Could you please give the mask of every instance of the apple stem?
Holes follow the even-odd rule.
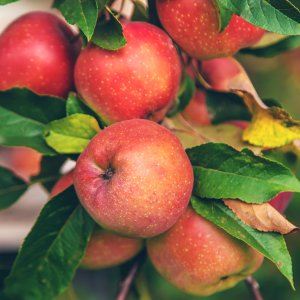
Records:
[[[249,276],[245,281],[245,282],[249,289],[252,295],[254,300],[263,300],[263,298],[259,290],[259,285],[258,283],[253,276]]]
[[[141,254],[137,256],[135,260],[128,273],[120,285],[120,289],[116,298],[116,300],[126,300],[131,287],[135,280],[138,275],[139,271],[145,260],[145,256],[143,252]]]

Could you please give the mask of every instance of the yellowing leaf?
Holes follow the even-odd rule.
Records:
[[[243,135],[243,139],[248,142],[252,144],[257,146],[261,146],[270,148],[274,148],[279,147],[293,143],[296,140],[300,139],[300,122],[294,121],[288,113],[282,109],[278,107],[272,107],[268,109],[257,108],[256,112],[253,117],[252,121],[249,127],[244,131]]]
[[[99,124],[95,118],[89,115],[83,114],[74,114],[62,119],[56,120],[51,122],[46,126],[45,135],[45,139],[48,145],[59,153],[81,153],[85,148],[90,141],[100,130]]]
[[[295,226],[291,223],[282,215],[274,208],[268,203],[257,204],[253,204],[247,203],[237,200],[225,199],[224,202],[237,216],[241,221],[255,229],[265,232],[278,232],[282,234],[288,234],[292,232],[297,231],[299,228]]]

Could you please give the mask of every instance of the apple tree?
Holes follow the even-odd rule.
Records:
[[[42,185],[49,194],[49,199],[23,243],[10,270],[0,278],[0,298],[6,300],[79,299],[73,284],[76,273],[83,269],[96,270],[114,267],[119,270],[118,283],[112,299],[175,299],[173,294],[158,293],[151,288],[151,276],[175,287],[177,295],[205,297],[231,288],[245,280],[253,299],[262,299],[254,273],[261,267],[263,260],[270,260],[294,290],[292,262],[284,237],[299,230],[284,214],[294,194],[300,192],[300,183],[296,175],[300,145],[300,125],[276,100],[262,99],[242,64],[234,55],[250,55],[267,59],[300,47],[300,6],[296,1],[236,0],[111,0],[53,0],[52,12],[30,12],[16,19],[0,34],[0,153],[5,156],[6,165],[0,168],[0,209],[4,210],[16,203],[26,190],[36,183]],[[66,161],[74,161],[75,168],[64,175],[61,170]],[[19,0],[0,0],[0,5],[8,5]]]

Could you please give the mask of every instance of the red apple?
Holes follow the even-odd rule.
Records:
[[[215,1],[211,0],[156,0],[157,10],[160,20],[163,26],[180,47],[191,56],[203,60],[232,55],[242,48],[250,46],[257,42],[264,34],[263,30],[249,23],[237,15],[233,16],[229,24],[223,32],[220,32],[219,15]]]
[[[230,86],[236,84],[240,87],[248,87],[249,78],[247,77],[243,68],[237,60],[231,57],[227,57],[225,58],[221,58],[204,61],[202,61],[199,70],[204,79],[209,83],[213,90],[222,91],[230,91]],[[195,125],[210,125],[211,121],[209,117],[208,109],[206,103],[206,98],[205,91],[201,90],[197,90],[197,91],[189,104],[183,112],[184,118],[192,124]],[[238,120],[226,121],[226,123],[244,129],[249,125],[250,122]],[[189,67],[189,72],[191,71]]]
[[[138,239],[134,239],[122,237],[102,229],[98,228],[93,232],[90,240],[89,240],[85,255],[81,263],[81,267],[92,269],[100,269],[115,266],[125,262],[135,256],[142,248],[143,244],[142,240]],[[62,192],[73,184],[73,170],[65,175],[55,184],[50,194],[51,198],[55,197],[57,195]]]
[[[158,121],[162,119],[175,97],[180,83],[181,71],[181,67],[179,58],[175,48],[170,38],[160,29],[151,24],[140,22],[129,22],[124,25],[124,34],[127,40],[127,45],[122,49],[115,51],[110,51],[102,49],[92,44],[82,51],[77,61],[75,69],[75,81],[77,89],[86,103],[96,112],[97,112],[106,123],[111,123],[129,119],[140,118],[146,118]]]
[[[285,213],[284,212],[287,208],[289,204],[289,203],[293,197],[294,194],[291,192],[281,192],[283,193],[279,193],[276,197],[269,201],[269,203],[281,213]]]
[[[232,57],[227,57],[225,58],[219,58],[201,62],[201,66],[199,71],[204,78],[211,86],[215,90],[224,91],[228,91],[228,86],[234,79],[236,77],[244,73],[245,72],[238,61]]]
[[[1,147],[0,152],[1,160],[0,165],[5,167],[12,171],[15,175],[28,182],[30,178],[39,174],[40,170],[40,163],[42,158],[41,154],[32,149],[24,147]]]
[[[233,121],[228,121],[224,123],[234,126],[243,130],[247,128],[248,127],[250,123],[248,121],[236,120],[231,120]]]
[[[56,196],[61,193],[68,188],[73,185],[73,175],[74,171],[72,169],[71,171],[63,175],[56,183],[53,187],[50,193],[51,198],[55,197]]]
[[[1,91],[15,87],[26,87],[37,93],[57,96],[66,97],[73,86],[73,71],[75,60],[80,48],[80,44],[78,40],[65,22],[56,16],[45,12],[32,12],[22,16],[9,25],[0,36],[0,89]]]
[[[88,145],[77,161],[74,177],[74,183],[77,194],[82,204],[96,222],[105,228],[127,236],[147,238],[157,235],[169,229],[183,213],[187,206],[190,198],[193,186],[193,171],[189,160],[178,138],[167,129],[149,120],[134,119],[121,122],[111,125],[99,133]]]
[[[195,213],[192,208],[188,209],[175,225],[167,232],[157,237],[148,240],[147,243],[148,254],[152,262],[161,275],[163,276],[175,286],[187,293],[204,296],[232,287],[245,278],[257,270],[263,261],[263,256],[242,242],[229,235],[224,231]]]
[[[129,260],[135,256],[143,247],[143,243],[141,239],[136,239],[124,237],[120,236],[99,228],[93,232],[92,236],[88,244],[85,255],[81,263],[81,267],[92,269],[99,269],[111,267],[119,265]]]
[[[206,102],[206,94],[204,90],[198,89],[197,89],[189,104],[188,105],[182,113],[183,117],[187,120],[193,125],[197,125],[201,126],[206,125],[210,125],[211,121],[209,117],[209,114]]]

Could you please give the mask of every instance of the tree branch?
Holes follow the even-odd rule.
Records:
[[[121,287],[118,295],[116,299],[119,300],[126,300],[127,297],[131,286],[134,281],[134,280],[137,275],[139,268],[139,263],[138,261],[134,263],[128,274],[121,284]]]
[[[116,298],[116,300],[126,300],[129,293],[130,289],[134,282],[138,274],[140,269],[145,261],[146,255],[143,250],[135,259],[125,278],[123,280],[120,285],[120,289]]]
[[[245,282],[251,293],[254,300],[263,300],[263,298],[259,290],[259,285],[258,283],[253,276],[249,276],[245,281]]]

